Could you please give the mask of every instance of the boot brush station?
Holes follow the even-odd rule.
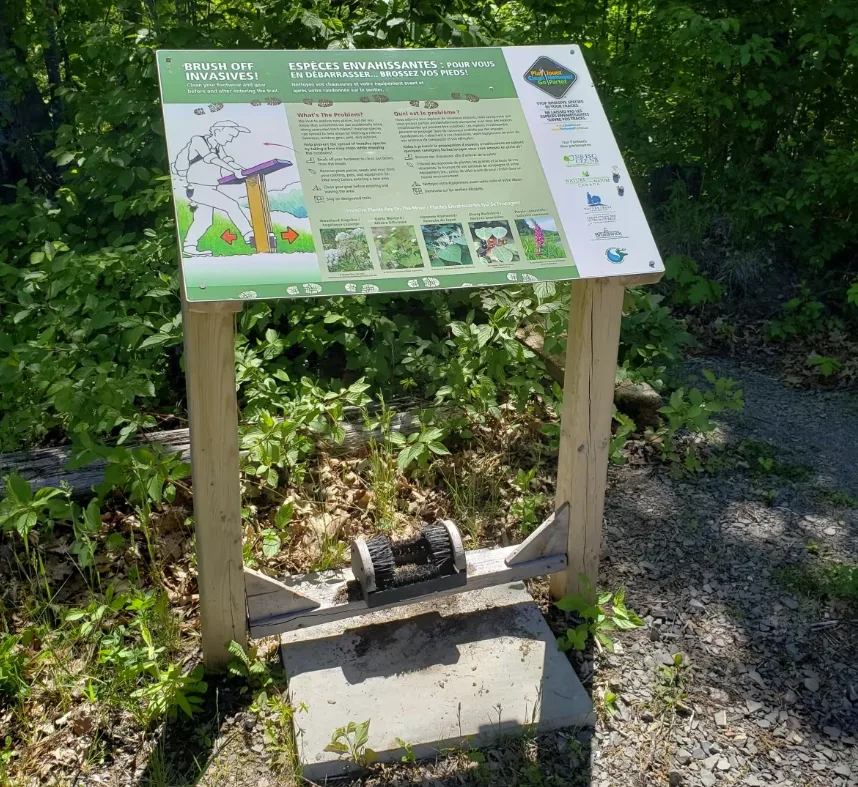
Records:
[[[279,634],[294,707],[298,752],[308,778],[340,776],[355,765],[325,750],[336,728],[371,720],[369,744],[382,760],[398,761],[405,740],[419,758],[462,743],[477,746],[524,727],[539,731],[594,723],[593,705],[522,582],[548,574],[553,599],[597,585],[613,394],[625,286],[658,282],[664,268],[581,53],[575,45],[468,49],[343,51],[158,52],[158,63],[182,254],[183,310],[190,425],[202,648],[207,669],[225,669],[228,642]],[[460,531],[452,520],[425,524],[413,538],[395,540],[382,533],[351,543],[351,569],[273,578],[243,566],[237,398],[234,357],[235,317],[247,300],[417,291],[569,280],[571,286],[555,510],[521,545],[464,551]],[[382,243],[394,230],[412,242],[423,268],[397,269]],[[204,226],[180,207],[189,187],[203,206]],[[433,163],[447,156],[457,162],[444,183],[433,177]],[[478,161],[486,183],[467,185],[471,158]],[[463,140],[454,153],[442,142],[453,133]],[[231,246],[240,233],[252,238],[240,251]]]

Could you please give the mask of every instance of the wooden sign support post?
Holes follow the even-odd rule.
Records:
[[[243,304],[234,302],[210,303],[189,303],[183,300],[183,324],[190,435],[202,649],[206,668],[213,671],[225,670],[229,658],[227,646],[231,639],[245,646],[247,639],[247,618],[242,543],[238,422],[235,370],[235,314],[241,311]]]
[[[589,279],[572,282],[570,300],[555,508],[558,512],[564,504],[569,504],[569,524],[566,549],[568,565],[565,571],[551,575],[550,590],[553,598],[582,591],[587,584],[593,592],[597,584],[611,427],[613,396],[625,284],[617,279]]]

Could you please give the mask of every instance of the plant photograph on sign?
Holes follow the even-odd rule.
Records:
[[[494,220],[469,223],[474,245],[474,249],[478,258],[484,262],[504,264],[516,262],[521,259],[519,251],[515,246],[509,222],[501,220]]]
[[[430,264],[434,267],[452,267],[473,264],[473,259],[470,252],[469,243],[460,224],[448,223],[436,224],[421,225],[421,231],[429,254]]]
[[[325,263],[329,272],[334,273],[354,272],[372,270],[369,246],[365,231],[362,227],[353,227],[349,228],[326,228],[321,230],[321,234]]]
[[[410,225],[372,227],[372,234],[382,269],[408,269],[422,267],[423,259],[414,227]]]
[[[522,250],[526,260],[541,260],[564,259],[566,255],[555,220],[551,217],[541,217],[516,219],[516,228],[520,237]]]

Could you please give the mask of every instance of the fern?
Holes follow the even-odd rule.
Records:
[[[228,672],[235,677],[244,679],[252,689],[257,690],[265,688],[273,684],[274,680],[267,665],[258,657],[258,649],[254,646],[246,650],[238,643],[231,640],[228,646],[228,651],[232,657],[228,664]]]

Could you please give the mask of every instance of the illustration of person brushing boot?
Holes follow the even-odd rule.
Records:
[[[185,147],[180,151],[172,165],[173,172],[178,176],[191,204],[192,220],[183,244],[183,254],[187,256],[212,256],[211,250],[200,250],[198,245],[201,238],[213,224],[215,210],[223,212],[236,227],[251,248],[254,244],[253,232],[249,218],[238,201],[219,189],[219,178],[233,173],[240,176],[243,168],[224,150],[226,145],[243,133],[250,133],[248,129],[231,120],[224,120],[215,123],[211,126],[208,134],[193,136]]]

